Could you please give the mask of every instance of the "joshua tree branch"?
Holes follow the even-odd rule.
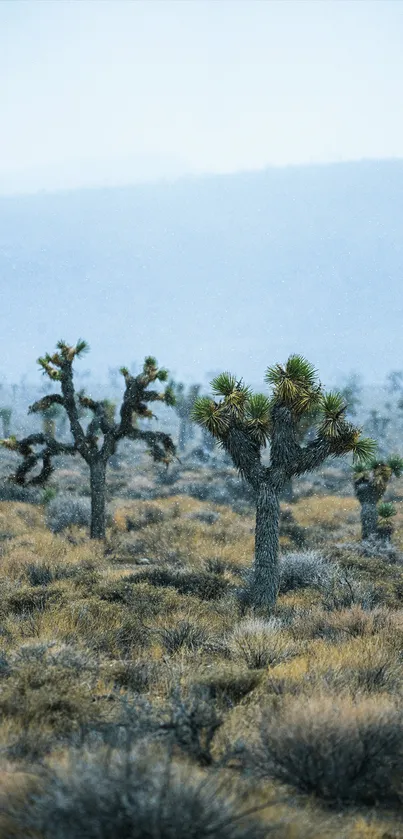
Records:
[[[61,386],[63,397],[63,404],[67,413],[73,438],[77,449],[86,460],[88,456],[88,446],[85,438],[85,434],[79,420],[77,407],[75,390],[73,380],[72,360],[64,360],[61,365]]]
[[[52,458],[58,455],[65,454],[76,454],[76,447],[57,442],[52,436],[41,433],[31,435],[19,441],[14,440],[7,446],[22,455],[23,461],[16,471],[14,478],[16,483],[24,485],[41,485],[45,483],[54,470],[52,463]],[[27,481],[28,474],[42,459],[42,468],[40,473],[36,476]],[[33,446],[43,445],[43,448],[38,452],[34,452]]]
[[[136,429],[137,428],[132,428],[129,434],[125,435],[131,439],[145,442],[149,446],[151,454],[154,460],[160,462],[164,462],[168,465],[169,462],[176,453],[175,447],[170,436],[162,432]]]
[[[56,404],[64,406],[64,397],[60,394],[49,394],[44,397],[31,405],[28,409],[28,413],[39,413],[48,410],[51,406]]]
[[[261,449],[259,444],[252,439],[251,435],[241,428],[234,426],[219,440],[232,459],[241,476],[247,480],[256,491],[264,477],[265,471],[261,463]]]

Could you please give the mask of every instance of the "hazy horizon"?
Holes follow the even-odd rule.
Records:
[[[403,158],[403,112],[398,107],[403,76],[403,3],[399,0],[246,0],[151,0],[4,0],[0,4],[0,106],[3,119],[0,140],[0,194],[70,189],[88,186],[119,185],[193,175],[259,170],[272,166],[377,159]]]

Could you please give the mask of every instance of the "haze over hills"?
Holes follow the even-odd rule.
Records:
[[[89,340],[92,352],[80,365],[91,369],[97,379],[105,379],[109,367],[138,361],[151,352],[179,378],[202,381],[210,370],[229,369],[253,383],[262,383],[266,365],[285,360],[290,352],[301,352],[316,364],[325,383],[336,382],[353,368],[363,374],[368,384],[382,381],[389,370],[403,367],[401,347],[403,304],[403,160],[390,160],[276,168],[251,173],[183,178],[177,182],[0,197],[0,270],[3,314],[8,316],[0,338],[0,374],[10,382],[27,373],[30,380],[36,379],[35,361],[39,354],[51,350],[60,337],[73,341],[82,336]]]

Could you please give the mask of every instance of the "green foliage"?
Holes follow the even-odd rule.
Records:
[[[211,385],[214,396],[224,397],[219,401],[206,397],[198,397],[193,408],[192,419],[206,429],[222,443],[231,428],[237,427],[250,436],[252,442],[265,447],[273,432],[273,411],[278,407],[287,407],[292,413],[295,439],[301,444],[308,430],[316,424],[316,437],[326,439],[332,446],[330,454],[337,457],[352,451],[354,462],[367,460],[374,453],[376,445],[372,440],[360,436],[361,431],[346,420],[347,405],[343,395],[336,391],[324,393],[315,367],[302,356],[291,355],[284,366],[278,363],[266,369],[265,379],[272,387],[272,394],[268,397],[260,393],[255,394],[231,373],[223,372],[212,380]]]
[[[79,356],[84,354],[88,352],[90,348],[88,343],[84,340],[83,339],[79,339],[76,345],[75,352],[76,355]]]
[[[353,454],[353,463],[357,465],[364,462],[369,460],[376,450],[376,441],[371,438],[360,438],[354,443]]]
[[[387,463],[395,477],[400,477],[403,473],[403,458],[396,454],[393,454],[388,458]]]
[[[176,397],[173,389],[171,385],[169,385],[165,388],[164,395],[164,401],[167,406],[175,407],[176,403]]]
[[[345,418],[346,404],[340,393],[334,391],[323,394],[320,407],[323,418],[320,427],[320,433],[324,436],[335,438],[341,434],[345,425]]]
[[[379,504],[377,508],[379,516],[382,519],[387,520],[395,516],[397,513],[396,509],[393,503],[389,502],[384,502]]]
[[[197,423],[204,427],[215,437],[223,436],[229,428],[229,422],[228,418],[220,408],[220,406],[209,397],[204,396],[196,399],[191,414],[192,419]]]
[[[151,356],[147,356],[144,361],[143,370],[146,374],[150,369],[156,369],[158,365],[157,362],[156,358]]]
[[[297,355],[291,355],[287,361],[284,368],[280,363],[268,368],[265,375],[265,381],[273,386],[275,390],[284,387],[287,393],[287,387],[291,388],[296,388],[313,389],[318,383],[318,374],[314,366],[307,361],[303,356]]]
[[[218,395],[226,397],[230,396],[237,387],[237,381],[235,376],[228,372],[223,372],[214,378],[211,382],[211,388],[214,395]]]
[[[54,487],[47,487],[43,489],[42,496],[42,503],[46,505],[55,499],[57,495],[57,489]]]

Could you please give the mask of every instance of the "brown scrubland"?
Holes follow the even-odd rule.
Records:
[[[349,470],[338,461],[296,481],[294,503],[280,502],[280,590],[276,605],[265,615],[258,615],[238,596],[253,564],[255,508],[246,488],[222,454],[203,464],[186,455],[167,469],[151,463],[145,452],[131,457],[128,441],[107,473],[107,529],[105,542],[89,538],[89,476],[81,459],[59,458],[47,489],[14,489],[3,480],[0,507],[1,596],[0,603],[0,837],[42,839],[134,837],[138,839],[222,839],[341,837],[348,839],[396,839],[403,836],[403,567],[402,478],[395,479],[390,493],[397,510],[392,543],[361,542],[360,509]],[[0,454],[0,475],[5,479],[18,456],[4,449]]]

